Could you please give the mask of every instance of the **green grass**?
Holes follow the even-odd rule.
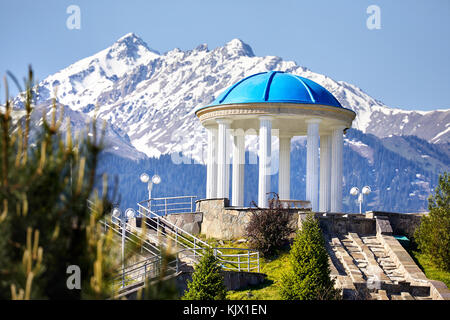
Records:
[[[281,279],[282,274],[287,271],[290,265],[289,260],[289,246],[280,251],[278,255],[271,259],[260,258],[260,272],[267,275],[265,282],[256,286],[250,286],[244,289],[234,291],[232,290],[227,292],[227,299],[232,300],[280,300],[279,290],[278,286]],[[212,238],[207,239],[203,236],[198,237],[208,242],[211,246],[219,248],[221,247],[226,248],[248,248],[248,244],[230,240],[219,240]],[[246,251],[232,250],[227,250],[226,254],[233,253],[242,253]]]
[[[447,287],[450,287],[450,272],[445,271],[436,267],[431,261],[428,255],[424,254],[417,250],[408,250],[411,256],[429,279],[441,281],[445,283]]]
[[[242,290],[232,291],[228,291],[227,295],[227,299],[234,300],[280,300],[281,298],[279,294],[279,284],[282,275],[289,267],[289,254],[288,250],[285,250],[272,260],[267,260],[263,258],[260,259],[260,272],[267,275],[265,282],[256,286],[251,286]]]

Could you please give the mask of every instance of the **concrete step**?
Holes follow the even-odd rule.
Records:
[[[358,267],[355,263],[353,257],[347,252],[346,247],[341,241],[338,237],[332,237],[332,246],[334,247],[336,256],[338,257],[344,268],[347,274],[351,278],[353,282],[362,283],[366,282],[363,275]]]
[[[405,300],[415,300],[413,296],[408,292],[402,292],[401,295],[402,299]]]
[[[388,295],[387,297],[387,292],[384,290],[378,290],[378,294],[379,298],[378,300],[389,300]]]

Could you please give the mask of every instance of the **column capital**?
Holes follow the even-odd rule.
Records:
[[[208,125],[204,125],[204,128],[208,130],[215,129],[217,129],[217,125],[211,124],[206,124]]]
[[[331,126],[331,130],[342,130],[342,131],[348,127],[344,125],[337,125],[332,127]]]
[[[312,124],[317,123],[317,124],[322,122],[322,119],[318,118],[309,118],[311,119],[307,119],[305,122],[309,124]]]
[[[233,134],[233,136],[244,136],[245,138],[245,131],[241,128],[236,128],[238,129],[234,129]]]
[[[293,135],[292,134],[280,132],[278,135],[278,138],[283,139],[283,138],[287,138],[292,139],[293,137]]]
[[[259,120],[261,121],[262,120],[274,120],[274,117],[269,115],[261,115],[263,116],[259,116]]]
[[[220,119],[216,119],[216,122],[219,124],[231,124],[233,121],[231,119],[225,118],[218,118]]]

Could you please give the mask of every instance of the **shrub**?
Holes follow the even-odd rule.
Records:
[[[281,281],[280,294],[283,299],[290,300],[330,300],[339,299],[339,292],[334,287],[334,282],[330,277],[330,271],[327,252],[322,234],[318,222],[314,217],[313,214],[309,214],[303,222],[301,229],[297,233],[290,252],[290,260],[291,270],[283,275]]]
[[[184,300],[224,300],[226,297],[226,288],[224,284],[224,279],[221,273],[221,268],[218,264],[216,258],[211,250],[206,250],[203,256],[195,267],[195,270],[192,276],[192,281],[188,281],[188,290],[182,298]]]
[[[246,228],[246,236],[248,239],[250,248],[260,251],[265,258],[274,255],[285,243],[288,237],[294,230],[289,225],[289,214],[287,213],[279,199],[278,195],[274,193],[274,197],[269,202],[269,208],[265,209],[257,208],[260,209],[252,213],[249,223]],[[252,203],[256,206],[254,202]]]
[[[431,262],[437,267],[450,272],[450,176],[446,171],[444,174],[439,176],[439,183],[435,190],[435,194],[430,196],[428,203],[429,214],[423,217],[420,226],[416,229],[415,238],[419,249],[430,257]]]

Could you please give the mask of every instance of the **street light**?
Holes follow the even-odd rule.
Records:
[[[133,209],[132,208],[128,208],[125,212],[125,216],[127,220],[127,221],[131,219],[136,217],[136,211]]]
[[[117,207],[115,207],[112,212],[112,216],[111,219],[113,223],[119,222],[121,227],[121,237],[122,235],[121,244],[121,248],[122,268],[122,274],[123,272],[122,279],[122,288],[124,285],[124,257],[125,237],[126,219],[126,215],[122,214],[122,211]]]
[[[362,188],[362,192],[360,193],[358,188],[356,187],[352,187],[350,191],[350,194],[354,196],[358,196],[359,208],[360,215],[362,212],[362,207],[363,199],[363,195],[367,195],[371,193],[371,189],[369,186],[365,186]]]
[[[161,178],[160,176],[156,174],[154,174],[150,181],[150,176],[146,173],[142,173],[140,176],[140,178],[141,182],[149,184],[148,185],[148,203],[149,211],[151,208],[151,195],[153,184],[158,184],[161,182]]]
[[[122,238],[121,245],[122,267],[122,287],[124,287],[125,283],[125,243],[126,229],[126,225],[128,220],[133,218],[136,217],[136,212],[134,209],[130,208],[126,209],[124,213],[117,207],[113,209],[112,213],[112,217],[113,221],[116,219],[120,221],[121,228],[122,234],[121,232]]]
[[[115,207],[112,212],[112,218],[111,218],[113,222],[120,221],[121,219],[122,214],[120,209],[117,207]]]

